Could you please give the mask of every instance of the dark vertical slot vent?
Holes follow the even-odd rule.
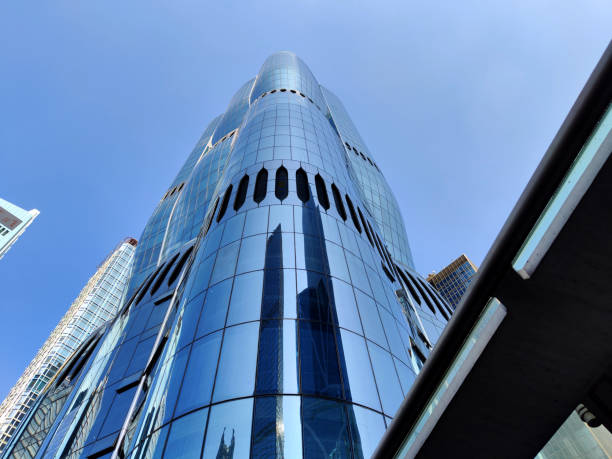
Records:
[[[431,302],[428,296],[425,292],[423,288],[420,284],[418,279],[416,278],[412,278],[414,279],[414,283],[416,287],[421,295],[422,298],[425,302],[428,307],[432,312],[435,316],[436,315],[436,311]]]
[[[136,300],[135,304],[137,305],[141,302],[148,290],[152,282],[164,265],[160,265],[157,269],[148,279],[142,288],[137,300]]]
[[[151,290],[151,295],[154,295],[160,287],[168,272],[180,254],[178,252],[166,265],[165,267],[152,285]]]
[[[385,257],[382,250],[381,245],[380,239],[376,233],[372,233],[373,238],[375,243],[375,245],[379,253],[380,257],[384,260],[385,260]]]
[[[255,185],[254,195],[253,197],[254,201],[258,204],[264,200],[267,192],[268,172],[266,168],[262,168],[257,175]]]
[[[168,279],[168,285],[170,285],[176,280],[189,256],[193,250],[194,246],[192,245],[189,249],[184,252],[179,261],[172,272],[172,273]]]
[[[318,200],[321,206],[326,210],[330,209],[330,205],[329,198],[327,192],[325,183],[322,177],[318,173],[315,177],[315,185],[317,193]]]
[[[233,186],[234,185],[230,185],[226,191],[217,216],[217,222],[219,222],[223,217],[227,209]]]
[[[348,195],[345,195],[346,200],[352,220],[353,220],[354,225],[360,234],[362,230],[356,213],[351,200]]]
[[[372,246],[374,245],[369,231],[368,228],[366,220],[365,220],[361,211],[360,208],[357,208],[358,213],[360,218],[363,225],[364,230],[368,239],[368,240]]]
[[[384,272],[388,278],[392,283],[395,282],[395,279],[389,270],[381,260],[381,266]]]
[[[332,192],[334,199],[335,205],[338,212],[342,219],[345,221],[347,220],[347,216],[343,203],[341,196],[339,192],[339,191],[334,183],[332,183],[331,188],[332,188]]]
[[[236,212],[241,208],[245,201],[249,182],[249,176],[245,175],[241,180],[238,187],[233,207]]]
[[[308,179],[306,172],[300,167],[296,172],[296,185],[298,198],[303,202],[307,202],[310,198],[310,194],[309,190]]]
[[[219,197],[217,197],[214,204],[212,212],[210,213],[208,218],[205,222],[205,226],[202,232],[202,234],[204,237],[207,233],[212,223],[219,201]]]
[[[426,282],[419,279],[431,298],[432,298],[438,309],[442,315],[447,321],[450,320],[450,317],[442,303],[440,301],[437,294],[431,286]]]
[[[414,287],[406,272],[405,272],[400,269],[399,272],[401,276],[409,290],[411,295],[420,306],[421,302],[421,301],[419,296],[414,288]]]
[[[288,174],[287,170],[283,165],[276,171],[275,190],[275,196],[282,201],[287,198],[288,194]]]

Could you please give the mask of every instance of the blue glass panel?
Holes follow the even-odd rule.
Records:
[[[256,271],[235,277],[227,321],[227,326],[243,322],[255,320],[259,320],[261,311],[263,275],[263,271]]]
[[[343,249],[335,244],[329,242],[325,242],[326,250],[329,262],[329,268],[331,275],[350,283],[350,279],[347,267]]]
[[[332,284],[336,306],[336,310],[339,326],[356,332],[363,335],[363,331],[357,310],[353,288],[348,284],[336,279],[332,279]]]
[[[220,242],[224,227],[224,223],[221,223],[215,228],[209,232],[206,236],[204,253],[203,257],[205,258],[214,253],[219,247]]]
[[[268,232],[272,232],[280,226],[280,230],[284,232],[294,232],[293,217],[293,210],[291,206],[283,205],[276,205],[274,206],[270,206],[270,212],[268,226]]]
[[[237,397],[253,394],[258,343],[259,323],[249,323],[227,328],[225,332],[213,400],[215,402]]]
[[[368,343],[368,347],[372,361],[374,372],[380,395],[384,412],[390,416],[394,416],[396,411],[403,400],[403,395],[391,356],[388,352],[373,344]]]
[[[165,442],[169,428],[169,424],[151,434],[151,436],[147,437],[144,442],[140,444],[130,456],[130,459],[161,459]]]
[[[142,371],[150,356],[153,345],[156,337],[153,336],[141,342],[137,345],[136,350],[128,368],[126,375],[132,374],[137,371]]]
[[[342,392],[334,332],[333,326],[322,323],[299,321],[300,359],[301,393],[324,395],[337,398],[342,398]]]
[[[389,344],[391,353],[398,357],[405,362],[409,362],[410,360],[399,334],[396,321],[384,308],[379,308],[380,315]]]
[[[371,290],[369,285],[369,281],[367,277],[363,262],[362,263],[361,259],[353,255],[349,252],[345,252],[348,266],[352,282],[355,287],[360,289],[367,294],[371,294]]]
[[[171,426],[166,445],[164,455],[166,457],[191,459],[199,457],[201,451],[208,409],[203,409],[190,414],[174,421]]]
[[[156,378],[157,386],[152,389],[152,395],[149,396],[151,401],[149,411],[156,412],[153,416],[157,419],[153,428],[163,424],[171,419],[184,374],[186,364],[190,349],[186,348],[178,353],[162,366]]]
[[[347,331],[341,329],[341,343],[339,347],[340,360],[343,365],[344,385],[346,399],[372,408],[380,411],[381,409],[376,386],[373,375],[369,357],[364,338]]]
[[[221,248],[218,252],[212,277],[211,284],[214,284],[233,275],[235,269],[239,248],[240,242],[238,241]]]
[[[250,237],[244,238],[241,245],[237,271],[238,274],[259,269],[263,269],[266,249],[266,235],[263,234]]]
[[[350,406],[346,408],[348,409],[355,458],[367,458],[371,457],[374,452],[386,429],[383,416],[379,414],[364,408],[356,406]]]
[[[374,301],[368,296],[357,290],[356,295],[358,307],[361,316],[362,322],[365,332],[365,336],[385,348],[387,348],[387,343],[379,316],[378,309]]]
[[[251,441],[253,398],[248,398],[213,406],[210,411],[210,418],[207,431],[203,457],[205,459],[234,458],[245,458],[249,456]]]
[[[214,255],[205,259],[197,268],[197,274],[191,274],[189,280],[189,284],[192,286],[190,296],[193,297],[201,292],[207,288],[208,284],[211,274],[215,259]]]
[[[299,317],[305,319],[328,322],[332,320],[330,308],[336,309],[333,300],[332,293],[330,289],[330,281],[328,277],[324,275],[310,271],[297,270],[298,306]]]
[[[244,229],[244,237],[248,236],[267,232],[268,222],[268,213],[269,207],[267,206],[254,209],[248,211],[246,217]]]
[[[413,370],[395,358],[394,360],[404,395],[405,396],[407,395],[415,381],[416,375]]]
[[[251,457],[256,458],[266,458],[276,457],[297,458],[302,457],[302,440],[300,414],[300,398],[296,396],[279,397],[259,397],[255,399],[253,422],[253,442]]]
[[[297,359],[298,353],[296,337],[296,322],[292,320],[270,320],[261,322],[257,375],[255,392],[259,394],[297,393]]]
[[[181,311],[174,332],[178,337],[178,341],[177,348],[180,349],[187,344],[191,343],[193,341],[195,332],[201,312],[204,299],[204,294],[203,292],[187,303]]]
[[[209,404],[212,390],[215,372],[217,364],[221,339],[221,331],[207,336],[195,342],[191,352],[183,384],[178,400],[176,411],[177,416],[187,411],[201,407]]]
[[[225,228],[221,242],[221,246],[224,246],[229,243],[237,240],[241,238],[243,230],[245,217],[245,213],[243,212],[231,218],[226,221]]]
[[[207,293],[206,298],[198,326],[196,337],[200,337],[213,331],[218,330],[224,327],[232,285],[232,279],[228,279],[210,288]]]
[[[120,393],[117,393],[109,410],[109,412],[97,438],[101,438],[119,430],[123,424],[124,420],[137,388],[133,387]]]
[[[308,459],[313,458],[346,458],[351,457],[351,451],[347,427],[346,414],[343,405],[337,402],[316,398],[302,397],[303,434],[304,457]]]

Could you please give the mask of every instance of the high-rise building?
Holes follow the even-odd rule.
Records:
[[[427,280],[446,300],[454,310],[458,305],[463,295],[472,281],[477,271],[477,267],[469,260],[465,254],[463,254],[438,273],[429,273]]]
[[[27,211],[7,201],[0,198],[0,260],[26,229],[40,213],[37,209]]]
[[[371,152],[367,149],[342,104],[329,90],[322,88],[306,65],[292,53],[282,52],[268,57],[257,75],[238,90],[225,112],[211,122],[156,208],[144,230],[137,249],[128,298],[115,320],[82,346],[48,388],[4,454],[13,457],[159,457],[369,457],[409,389],[452,312],[449,306],[414,269],[403,221],[396,201]]]
[[[130,276],[137,242],[132,238],[126,238],[114,249],[100,265],[38,352],[0,406],[0,452],[4,448],[24,418],[43,389],[77,348],[87,339],[92,332],[114,317],[124,298],[128,280]]]

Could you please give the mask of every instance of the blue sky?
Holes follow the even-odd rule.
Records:
[[[479,265],[610,39],[611,1],[439,2],[375,2],[310,0],[287,2],[196,1],[58,2],[2,2],[0,13],[0,196],[25,208],[39,208],[41,215],[0,263],[0,365],[0,397],[4,397],[103,258],[125,236],[139,237],[144,224],[208,122],[225,108],[234,92],[257,72],[267,55],[279,50],[292,50],[305,60],[320,82],[340,96],[399,200],[418,271],[424,274],[441,268],[463,252]]]

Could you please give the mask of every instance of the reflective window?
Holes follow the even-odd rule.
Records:
[[[299,321],[300,359],[301,392],[309,394],[325,395],[336,398],[341,398],[342,393],[334,329],[331,325],[316,322]]]
[[[214,284],[233,275],[236,264],[240,242],[238,241],[221,248],[218,252],[213,273],[212,275],[211,284]]]
[[[214,394],[213,401],[221,401],[231,398],[249,395],[253,394],[258,343],[259,323],[250,323],[226,328],[222,349]]]
[[[176,415],[210,404],[211,395],[218,358],[221,339],[221,331],[207,336],[195,342],[192,348],[183,383],[178,400],[176,411]]]
[[[365,405],[377,410],[381,410],[378,394],[371,367],[369,357],[364,338],[345,330],[340,330],[341,340],[339,347],[340,360],[344,368],[344,386],[346,399],[360,404]]]
[[[241,243],[240,252],[237,269],[237,274],[264,268],[264,264],[266,251],[266,235],[264,234],[244,238]]]
[[[356,305],[353,289],[350,285],[336,279],[332,279],[332,284],[336,307],[336,312],[339,326],[356,332],[363,335],[363,332]]]
[[[383,416],[370,410],[357,406],[346,406],[349,413],[349,419],[351,423],[351,433],[355,457],[359,457],[368,458],[372,456],[386,429]]]
[[[358,307],[361,317],[366,337],[387,349],[387,343],[379,316],[378,309],[374,301],[368,296],[358,291],[356,295]]]
[[[323,241],[327,253],[329,270],[332,276],[339,278],[347,282],[350,282],[350,279],[347,267],[343,249],[339,246],[335,244],[328,242]]]
[[[140,459],[144,458],[151,459],[161,459],[165,442],[169,429],[169,425],[167,425],[156,431],[137,447],[129,457],[132,459]]]
[[[406,353],[404,345],[399,334],[395,319],[383,308],[379,308],[380,315],[385,331],[386,337],[387,337],[391,352],[405,362],[409,362],[409,358]]]
[[[245,213],[241,213],[233,217],[229,218],[225,224],[225,228],[221,242],[221,247],[222,247],[229,243],[240,239],[242,235],[245,217]]]
[[[196,336],[200,337],[224,327],[232,285],[232,279],[228,279],[215,285],[208,290],[199,323]]]
[[[259,397],[255,399],[253,422],[253,442],[251,457],[258,458],[270,458],[274,457],[297,458],[302,457],[302,439],[300,415],[300,397],[294,396],[278,397]]]
[[[203,456],[204,459],[234,458],[244,458],[249,457],[251,442],[253,399],[249,398],[212,406],[210,412],[210,418],[207,429],[205,446]]]
[[[416,376],[413,370],[404,364],[400,361],[394,358],[395,365],[397,370],[400,381],[404,395],[405,397],[409,391],[414,383]]]
[[[244,236],[248,236],[267,232],[268,222],[268,206],[258,208],[249,210],[247,213],[244,230]]]
[[[189,277],[189,281],[192,286],[191,289],[191,297],[193,297],[201,292],[207,288],[215,260],[215,255],[210,256],[197,266],[197,274],[193,275],[193,268],[191,274]]]
[[[227,321],[227,326],[243,322],[255,320],[259,320],[261,311],[261,305],[263,277],[263,271],[256,271],[235,277]]]
[[[270,212],[268,228],[268,232],[272,232],[278,229],[284,232],[294,232],[293,219],[293,210],[292,206],[284,205],[275,205],[270,207]]]
[[[190,414],[179,419],[172,423],[166,444],[164,455],[166,457],[191,459],[200,455],[208,411],[208,409],[203,409]]]
[[[269,320],[261,322],[257,375],[255,392],[259,394],[292,393],[298,393],[297,374],[298,358],[297,360],[296,322],[292,320]]]
[[[371,343],[368,343],[368,347],[372,360],[376,381],[378,386],[384,412],[393,418],[403,399],[403,394],[400,386],[391,355],[386,351]]]
[[[337,458],[351,457],[351,451],[348,434],[345,410],[342,404],[324,399],[303,397],[302,402],[303,432],[304,458]]]
[[[122,426],[137,388],[135,385],[134,387],[116,394],[105,421],[98,435],[98,438],[104,437],[119,430]]]
[[[142,371],[146,364],[151,353],[152,347],[155,341],[156,336],[151,336],[151,337],[141,342],[137,345],[136,350],[128,368],[126,375],[130,375],[137,371]]]

